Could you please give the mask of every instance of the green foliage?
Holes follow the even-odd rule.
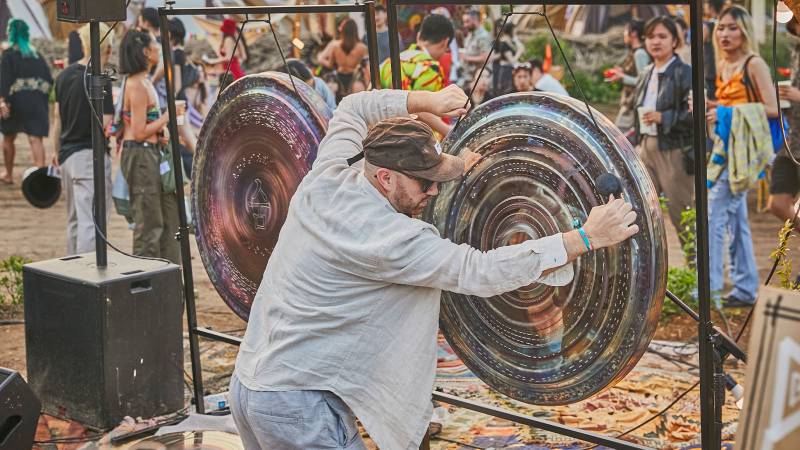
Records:
[[[526,61],[535,58],[544,60],[546,45],[550,44],[554,66],[562,66],[564,70],[561,82],[572,97],[583,100],[579,87],[583,89],[587,101],[591,104],[600,103],[611,104],[619,102],[621,83],[606,83],[601,73],[612,65],[603,66],[598,72],[593,74],[585,71],[575,70],[575,79],[571,76],[568,70],[555,41],[550,34],[538,34],[526,42],[522,60]],[[565,57],[570,61],[575,61],[575,50],[569,42],[562,39],[560,41]]]
[[[696,210],[693,208],[688,208],[681,213],[680,229],[678,235],[683,244],[682,247],[684,255],[684,260],[687,267],[694,267],[696,263]]]
[[[661,208],[662,213],[667,214],[668,212],[668,206],[669,200],[661,194],[658,198],[659,202],[660,210]]]
[[[525,50],[521,59],[527,61],[534,58],[544,60],[546,45],[550,44],[553,57],[553,65],[564,65],[564,61],[555,41],[549,33],[545,34],[538,34],[525,43]],[[570,44],[563,39],[559,39],[565,55],[570,61],[574,60],[574,50]]]
[[[0,262],[0,304],[9,304],[13,305],[22,304],[23,294],[22,266],[30,261],[23,257],[14,255]]]
[[[800,290],[800,285],[792,280],[792,261],[788,254],[788,243],[790,238],[794,235],[793,231],[792,220],[787,220],[782,228],[779,232],[779,243],[777,248],[770,255],[771,259],[778,261],[778,266],[776,272],[781,287],[788,290]]]
[[[593,74],[576,70],[574,80],[567,71],[561,80],[562,83],[572,97],[582,101],[584,94],[590,105],[599,103],[608,104],[618,103],[620,95],[620,83],[606,83],[600,70],[597,74]],[[580,87],[583,91],[583,96]]]
[[[698,306],[697,291],[697,273],[695,265],[696,255],[696,211],[692,208],[688,208],[681,213],[680,229],[677,234],[683,243],[682,246],[686,267],[668,267],[667,289],[694,309]],[[667,299],[663,304],[661,320],[663,321],[674,315],[683,311],[671,301]],[[666,209],[666,201],[661,207]]]
[[[793,46],[790,41],[790,38],[786,32],[779,29],[776,38],[776,57],[777,67],[784,68],[791,68],[791,49]],[[770,69],[772,75],[773,62],[772,61],[772,34],[771,27],[768,27],[767,36],[764,42],[760,44],[759,49],[760,55],[766,62]],[[788,79],[778,74],[778,81]]]
[[[698,301],[696,297],[697,277],[697,272],[695,268],[687,267],[669,267],[668,272],[667,285],[667,289],[690,306],[694,308],[698,308]],[[682,313],[682,309],[669,299],[665,299],[662,310],[661,319],[663,321],[676,314]]]

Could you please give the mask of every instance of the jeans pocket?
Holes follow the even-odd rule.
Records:
[[[303,419],[302,411],[299,410],[295,411],[290,410],[277,412],[275,411],[263,411],[254,409],[250,412],[261,419],[269,422],[278,423],[289,424],[302,423]]]
[[[335,440],[340,447],[344,448],[351,444],[359,435],[358,427],[355,422],[355,417],[345,403],[339,397],[332,393],[326,392],[324,395],[325,402],[334,420],[335,429],[332,430]]]

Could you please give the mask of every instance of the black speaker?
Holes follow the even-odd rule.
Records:
[[[94,253],[85,254],[29,264],[23,268],[27,370],[30,386],[43,403],[44,412],[59,417],[68,418],[98,429],[108,429],[117,425],[124,416],[152,417],[177,411],[184,407],[183,371],[182,288],[180,268],[172,263],[128,257],[115,252],[108,252],[108,267],[100,271],[96,266]]]
[[[32,448],[41,408],[41,404],[19,373],[5,368],[0,368],[0,450],[19,450]]]
[[[57,19],[60,21],[80,23],[92,21],[102,21],[106,22],[115,21],[122,21],[126,20],[126,0],[57,0]]]

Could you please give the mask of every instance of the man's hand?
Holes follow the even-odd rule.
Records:
[[[623,70],[619,67],[613,67],[615,68],[608,69],[605,74],[605,81],[611,83],[618,81],[623,79],[625,74]]]
[[[465,162],[465,174],[471,170],[474,165],[476,165],[483,155],[468,150],[464,150],[460,156]]]
[[[461,88],[455,85],[450,85],[445,88],[437,92],[421,91],[412,91],[408,93],[407,107],[409,114],[430,113],[440,117],[456,117],[465,114],[467,110],[464,106],[467,102],[467,96]]]
[[[661,112],[654,111],[650,111],[643,114],[642,119],[643,122],[648,125],[655,123],[656,124],[661,124],[662,120],[662,116]]]
[[[717,113],[716,108],[712,108],[714,109],[707,109],[706,114],[706,120],[708,125],[714,127],[717,121]]]
[[[621,198],[616,199],[611,195],[607,204],[593,207],[583,227],[589,238],[590,243],[593,249],[598,249],[615,245],[627,239],[637,233],[639,229],[635,222],[637,215],[632,209],[632,205]]]
[[[7,119],[9,118],[11,113],[10,109],[10,105],[3,99],[0,99],[0,115],[3,119]]]
[[[793,86],[779,85],[779,94],[781,98],[789,101],[793,103],[800,103],[800,90]]]

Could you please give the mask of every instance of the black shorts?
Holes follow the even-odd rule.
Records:
[[[770,194],[787,194],[794,197],[800,190],[800,169],[786,152],[787,151],[783,150],[777,154],[772,165],[771,178],[769,189]]]

